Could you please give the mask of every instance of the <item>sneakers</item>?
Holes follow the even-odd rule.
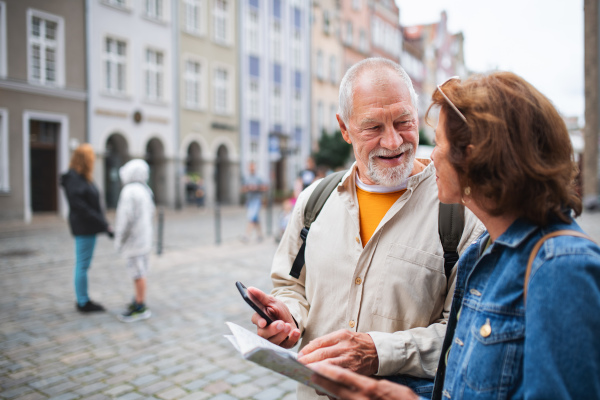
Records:
[[[100,312],[105,311],[104,307],[102,305],[95,303],[90,300],[85,304],[86,305],[80,306],[77,302],[76,304],[76,308],[79,312],[83,313]]]
[[[147,319],[151,317],[151,311],[143,304],[131,303],[128,307],[127,311],[122,314],[116,317],[122,322],[135,322],[135,321]]]

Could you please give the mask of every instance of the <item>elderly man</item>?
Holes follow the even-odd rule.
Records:
[[[337,117],[344,139],[353,146],[356,161],[330,196],[312,226],[306,242],[305,257],[306,263],[298,280],[290,276],[290,268],[302,243],[299,234],[303,226],[303,211],[316,182],[301,193],[275,256],[272,268],[273,291],[271,297],[254,288],[249,289],[267,308],[276,321],[269,325],[255,313],[251,319],[257,326],[258,334],[283,347],[293,347],[302,336],[300,361],[306,364],[324,360],[365,375],[391,376],[403,375],[433,379],[440,354],[453,293],[454,271],[449,282],[444,273],[443,251],[438,234],[438,201],[435,170],[429,160],[415,159],[418,139],[417,97],[409,77],[399,65],[386,59],[374,58],[361,61],[347,71],[340,86],[340,108]],[[484,231],[480,222],[467,210],[459,253]],[[315,390],[301,385],[298,392],[298,399],[316,398]]]

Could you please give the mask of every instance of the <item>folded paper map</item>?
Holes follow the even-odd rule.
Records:
[[[297,361],[297,354],[274,344],[252,332],[238,325],[231,322],[226,323],[234,335],[224,335],[242,355],[244,358],[264,367],[316,389],[321,392],[330,394],[326,390],[312,382],[310,377],[316,374],[316,372]]]

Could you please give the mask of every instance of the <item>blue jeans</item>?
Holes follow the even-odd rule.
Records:
[[[96,242],[96,235],[76,235],[75,239],[76,265],[75,263],[74,278],[75,290],[77,302],[80,306],[84,306],[89,300],[88,294],[87,273],[90,266]]]

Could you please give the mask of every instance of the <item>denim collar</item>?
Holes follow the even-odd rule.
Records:
[[[530,236],[540,227],[527,220],[522,218],[517,218],[509,227],[500,237],[498,237],[494,244],[501,244],[508,247],[515,248],[519,246]]]

